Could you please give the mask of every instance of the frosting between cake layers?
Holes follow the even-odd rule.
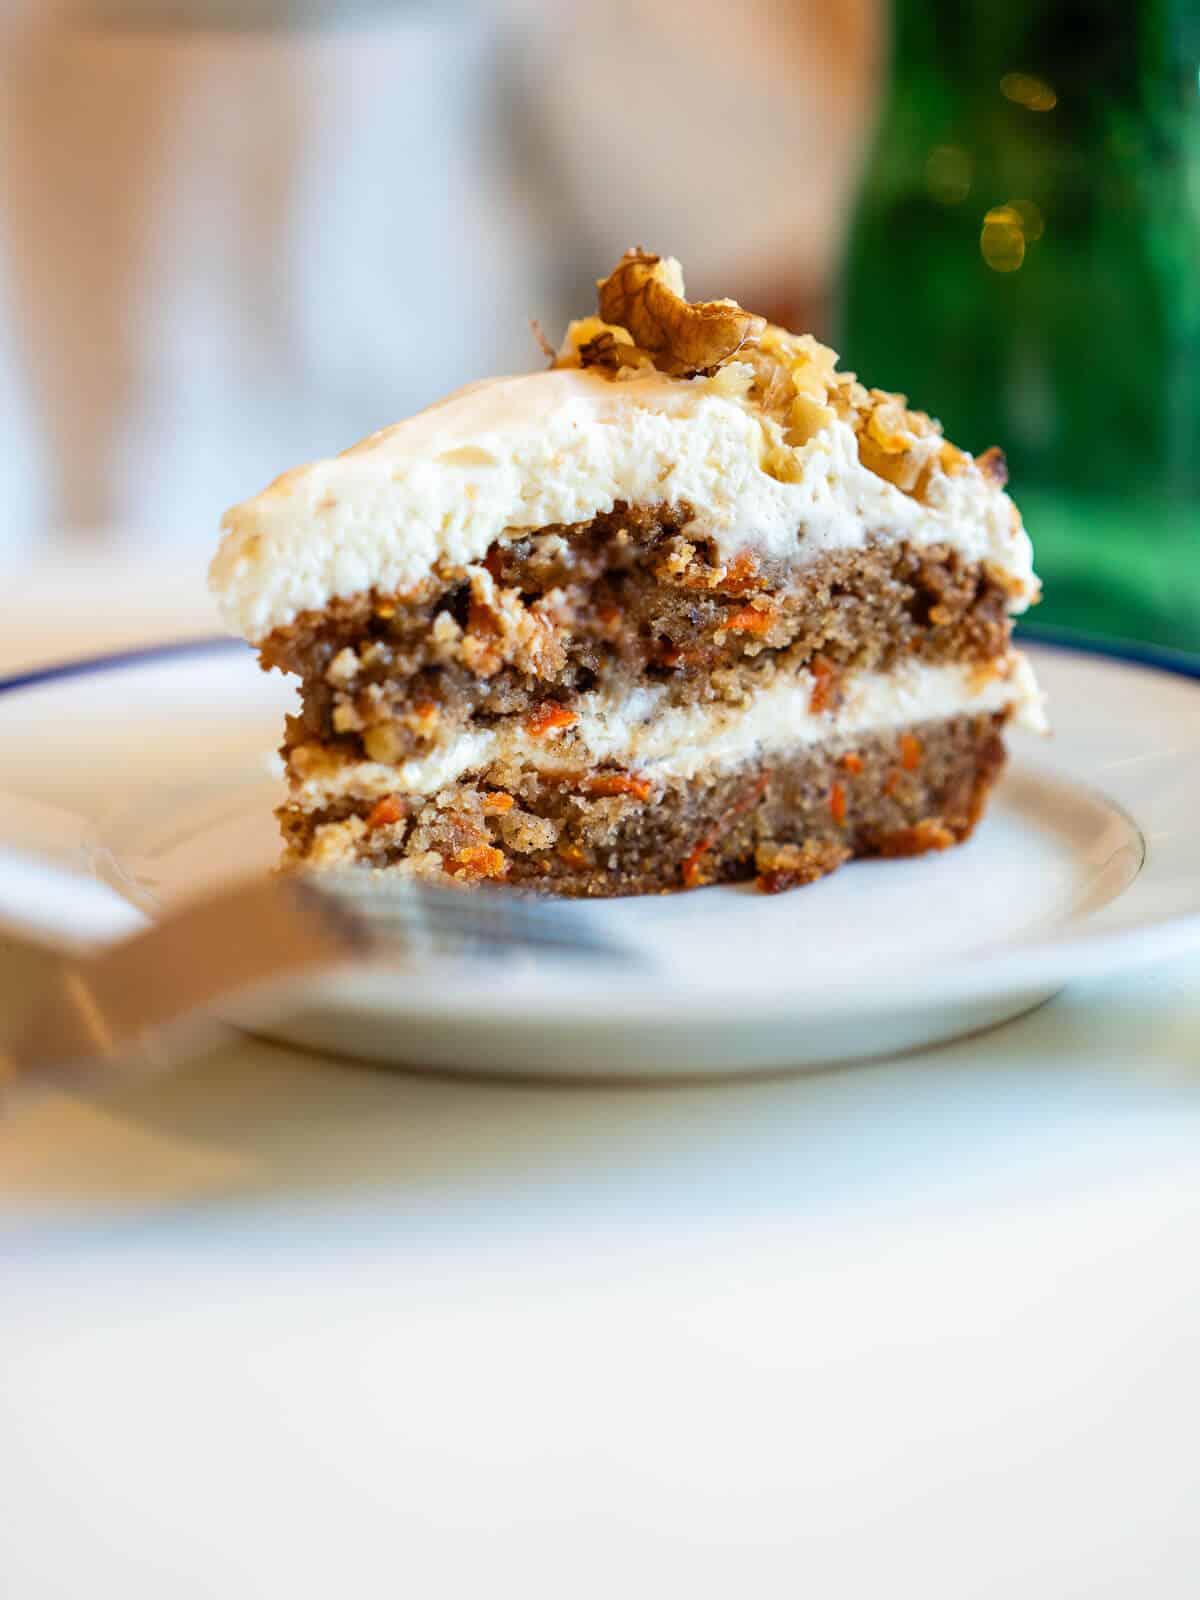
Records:
[[[858,548],[875,536],[952,545],[968,560],[989,563],[1012,581],[1014,611],[1023,610],[1037,595],[1030,543],[1010,498],[970,461],[950,475],[936,461],[939,436],[916,442],[930,454],[930,472],[923,500],[905,493],[861,463],[852,425],[836,419],[792,453],[779,424],[748,400],[709,379],[672,379],[653,372],[617,382],[593,370],[560,369],[474,384],[338,456],[285,474],[261,494],[226,513],[224,540],[209,574],[227,626],[254,642],[334,599],[371,591],[389,594],[415,586],[436,567],[460,567],[481,560],[496,539],[553,524],[578,524],[617,505],[687,504],[695,516],[690,531],[713,539],[722,557],[750,549],[764,558],[802,564],[832,549]],[[784,452],[792,456],[786,481],[768,469]]]
[[[574,705],[578,718],[565,740],[540,740],[516,718],[494,727],[466,729],[433,753],[391,766],[319,751],[311,768],[302,762],[303,781],[292,784],[292,800],[312,809],[339,798],[373,799],[389,793],[431,794],[500,760],[523,762],[546,772],[572,771],[606,762],[633,768],[647,777],[690,779],[705,768],[728,767],[799,747],[966,714],[975,715],[1012,709],[1018,724],[1039,732],[1046,730],[1041,694],[1025,656],[1014,650],[1005,661],[981,671],[979,663],[929,664],[909,661],[886,673],[864,672],[846,678],[842,703],[836,711],[811,709],[815,682],[809,671],[775,681],[740,705],[705,703],[659,709],[665,687],[639,687],[616,703],[599,690],[583,696]]]

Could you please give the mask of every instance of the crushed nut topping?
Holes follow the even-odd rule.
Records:
[[[710,374],[734,357],[748,341],[759,337],[767,326],[764,318],[746,311],[733,300],[694,302],[687,300],[679,261],[636,249],[627,251],[615,270],[597,285],[599,320],[575,326],[570,341],[582,366],[596,365],[611,368],[652,366],[671,376]]]
[[[956,475],[971,464],[971,457],[943,438],[940,422],[909,407],[906,396],[864,387],[853,373],[837,371],[837,354],[809,335],[791,333],[746,310],[733,300],[688,301],[680,262],[638,249],[628,250],[611,274],[597,283],[598,314],[572,323],[552,365],[600,370],[619,382],[652,372],[704,382],[714,394],[748,403],[778,425],[774,444],[764,452],[763,469],[783,481],[794,481],[804,470],[797,451],[838,419],[854,428],[862,465],[906,494],[924,502],[934,477]],[[1001,451],[994,448],[983,453],[975,463],[986,481],[1002,490],[1008,476]]]
[[[638,371],[650,370],[653,366],[653,359],[648,353],[637,348],[627,339],[623,341],[616,336],[624,330],[603,327],[600,332],[579,346],[580,365],[584,367],[601,367],[615,372],[623,368]]]
[[[997,487],[1002,488],[1008,483],[1008,468],[1004,453],[996,446],[990,446],[977,459],[976,464],[984,475]]]

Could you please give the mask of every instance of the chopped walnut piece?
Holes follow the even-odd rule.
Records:
[[[581,367],[599,367],[615,372],[623,368],[638,370],[651,370],[654,364],[651,356],[630,343],[618,340],[613,329],[606,329],[579,346],[579,359]]]
[[[458,647],[459,660],[478,678],[492,677],[506,664],[537,677],[553,676],[565,664],[565,649],[555,621],[563,597],[559,590],[552,590],[530,605],[526,605],[518,588],[498,584],[486,565],[468,567],[470,586],[467,627]]]
[[[601,354],[607,350],[610,341],[614,344],[621,344],[631,351],[635,349],[632,338],[626,329],[608,324],[599,316],[590,316],[569,322],[562,345],[557,353],[555,364],[558,368],[585,366],[581,351],[590,347],[593,353],[590,364],[604,366],[606,361]]]
[[[357,845],[366,831],[366,825],[361,817],[351,816],[343,821],[318,825],[314,833],[312,842],[304,860],[307,865],[319,868],[341,864],[354,859]]]
[[[576,714],[557,702],[549,701],[543,703],[528,715],[525,720],[526,729],[532,737],[540,738],[551,732],[567,727],[575,723],[578,719]]]
[[[546,850],[552,847],[559,835],[561,823],[524,810],[516,809],[502,816],[499,823],[500,831],[506,845],[510,849],[523,854],[529,854]]]
[[[341,702],[334,706],[331,719],[334,732],[340,734],[361,731],[365,725],[361,712],[355,704],[348,702]]]
[[[809,335],[796,335],[770,324],[763,333],[757,347],[747,350],[745,358],[755,371],[755,394],[763,411],[781,424],[787,445],[796,449],[833,421],[837,414],[831,403],[832,387],[836,380],[836,353]],[[774,464],[778,475],[786,478],[789,465],[786,458]]]
[[[936,470],[953,477],[966,466],[970,458],[942,437],[940,423],[923,412],[910,410],[906,396],[877,389],[866,390],[852,374],[836,374],[831,382],[830,401],[838,417],[855,428],[862,465],[911,496],[923,500]]]
[[[345,687],[354,680],[359,667],[359,660],[354,650],[347,645],[336,654],[326,670],[325,676],[326,682],[335,687]]]
[[[503,652],[498,642],[502,631],[495,605],[497,597],[497,587],[489,572],[480,567],[472,571],[466,631],[461,648],[461,655],[464,662],[477,676],[485,677],[493,675],[503,663]]]
[[[396,765],[409,751],[404,729],[392,721],[376,725],[367,730],[363,738],[364,749],[369,760],[385,765]]]
[[[998,488],[1003,489],[1008,481],[1008,470],[1005,455],[997,446],[992,446],[982,452],[976,459],[976,464],[986,479]]]
[[[603,322],[626,329],[635,346],[651,355],[658,370],[674,375],[710,373],[734,356],[748,341],[758,337],[766,326],[765,319],[745,311],[733,301],[690,302],[686,300],[682,273],[677,261],[635,250],[628,251],[611,275],[598,283],[598,307]]]
[[[730,400],[743,401],[749,399],[754,383],[754,370],[745,360],[746,346],[737,356],[702,379],[708,392]]]
[[[448,657],[456,651],[462,636],[462,629],[450,613],[446,611],[440,613],[434,618],[430,632],[431,641],[437,647],[439,656]]]
[[[680,575],[687,570],[696,554],[696,546],[678,534],[674,535],[664,541],[661,547],[662,555],[654,569],[655,576],[661,581],[669,577]]]
[[[326,780],[334,776],[343,764],[344,759],[340,752],[315,742],[308,742],[293,747],[288,753],[288,764],[291,773],[303,781],[311,779]]]
[[[869,391],[858,380],[855,373],[846,372],[833,374],[829,394],[829,402],[838,417],[857,426],[860,414],[866,411],[870,403]]]

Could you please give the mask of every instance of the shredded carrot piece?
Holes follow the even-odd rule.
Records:
[[[577,715],[557,702],[547,701],[531,712],[525,721],[526,730],[532,735],[539,738],[552,731],[569,726],[577,721]]]
[[[709,881],[703,872],[703,860],[716,842],[717,835],[710,835],[703,839],[684,860],[682,867],[682,877],[685,887],[690,888],[700,887]]]
[[[652,791],[652,785],[649,780],[627,773],[615,772],[596,774],[586,780],[584,787],[587,793],[597,797],[613,796],[628,794],[643,802],[648,799]]]
[[[861,756],[855,752],[846,752],[841,759],[841,765],[850,775],[859,775],[863,769],[863,762]]]
[[[389,795],[378,801],[372,809],[367,818],[367,826],[369,830],[401,821],[405,815],[404,805],[393,795]]]
[[[486,794],[483,799],[483,809],[485,814],[492,815],[504,814],[512,810],[515,802],[511,794],[501,791],[497,791]]]
[[[758,566],[755,557],[746,550],[738,554],[727,568],[721,581],[721,587],[728,592],[735,593],[757,585]]]
[[[578,845],[567,843],[558,845],[557,852],[561,859],[567,864],[574,867],[584,867],[587,863],[587,855]]]
[[[846,817],[846,796],[844,786],[839,782],[835,782],[831,785],[830,796],[830,807],[832,816],[835,823],[839,827],[844,826]]]
[[[745,795],[722,818],[719,828],[713,833],[703,838],[684,860],[681,868],[683,883],[686,888],[700,887],[712,880],[703,871],[704,858],[708,853],[739,817],[755,805],[767,789],[770,779],[770,773],[763,773],[751,786]]]
[[[895,798],[902,780],[902,775],[899,769],[891,769],[884,783],[883,788],[884,794],[890,798]]]
[[[899,746],[902,767],[907,771],[914,771],[920,764],[923,754],[923,750],[920,740],[914,735],[907,732],[901,735]]]
[[[810,665],[810,670],[815,681],[810,700],[810,709],[815,713],[820,713],[835,707],[837,703],[838,687],[841,675],[837,667],[821,655],[815,655]]]
[[[481,845],[463,847],[453,859],[456,867],[455,876],[484,878],[504,876],[508,869],[508,862],[503,852],[494,846]]]
[[[728,631],[742,631],[761,633],[768,631],[774,620],[773,613],[759,609],[752,605],[747,605],[738,610],[734,615],[723,622],[722,626]]]

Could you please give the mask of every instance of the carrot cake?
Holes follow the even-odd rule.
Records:
[[[753,878],[768,892],[810,882],[854,857],[913,855],[967,839],[1003,764],[1006,723],[1041,724],[1041,698],[1028,663],[1011,645],[1012,618],[1038,597],[1030,547],[996,448],[972,459],[902,396],[866,388],[812,337],[787,333],[729,301],[689,303],[676,261],[631,250],[598,288],[598,315],[572,324],[547,370],[474,384],[337,457],[292,471],[228,514],[211,578],[228,625],[256,645],[263,665],[296,675],[301,696],[282,745],[289,793],[279,813],[288,863],[310,867],[353,864],[462,881],[494,880],[576,897],[647,893]]]

